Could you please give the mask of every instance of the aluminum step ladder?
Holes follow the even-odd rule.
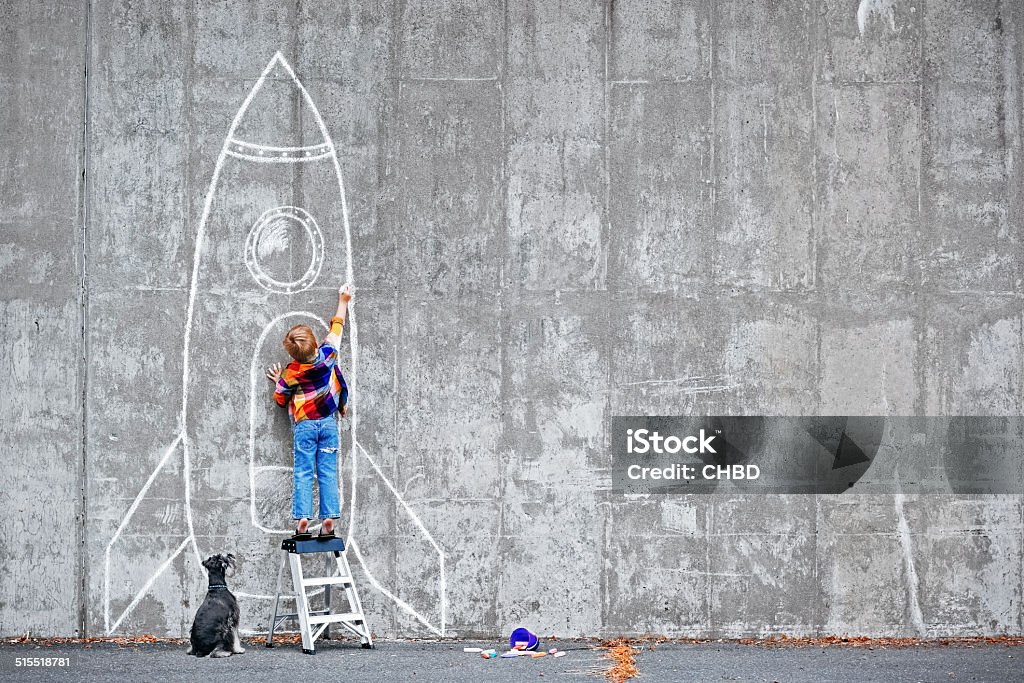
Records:
[[[266,647],[273,647],[273,635],[288,618],[298,620],[303,654],[315,654],[314,641],[322,635],[326,638],[330,637],[329,627],[333,623],[338,623],[360,638],[362,647],[368,649],[373,648],[373,641],[361,605],[346,556],[346,545],[340,537],[325,539],[295,537],[284,539],[281,546],[291,572],[296,609],[294,613],[278,614],[281,598],[293,597],[287,594],[282,596],[281,587],[285,561],[284,557],[279,567],[276,596],[266,643]],[[302,555],[324,554],[327,576],[305,578],[302,565]],[[332,586],[342,586],[347,598],[349,612],[332,612],[331,593]],[[310,610],[310,601],[305,589],[320,586],[324,588],[324,610]]]

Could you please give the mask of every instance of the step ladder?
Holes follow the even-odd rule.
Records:
[[[314,538],[305,539],[288,538],[283,540],[281,547],[290,566],[296,606],[295,613],[279,614],[278,610],[282,597],[291,597],[287,594],[282,595],[281,586],[285,559],[280,563],[277,581],[277,592],[265,647],[273,647],[273,635],[287,619],[297,619],[302,640],[302,651],[306,654],[315,654],[314,641],[322,635],[326,638],[330,637],[329,627],[333,623],[338,623],[360,638],[362,648],[369,649],[373,647],[372,637],[364,616],[347,559],[345,543],[339,536],[329,539]],[[323,554],[327,571],[325,576],[306,578],[303,572],[302,555]],[[332,613],[331,596],[332,586],[342,586],[348,601],[348,612]],[[307,587],[324,587],[324,609],[311,611]]]

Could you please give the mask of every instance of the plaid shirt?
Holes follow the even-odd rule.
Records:
[[[293,360],[283,371],[275,387],[274,398],[277,403],[283,406],[287,403],[292,421],[296,423],[309,419],[321,419],[331,415],[347,402],[348,393],[347,386],[337,361],[339,352],[325,340],[318,349],[316,357],[312,363],[301,363]],[[342,323],[334,321],[331,327],[331,333],[335,333],[340,337],[342,330]]]

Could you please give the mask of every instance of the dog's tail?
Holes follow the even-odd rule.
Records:
[[[154,588],[157,580],[179,557],[191,541],[184,506],[184,493],[182,436],[178,436],[162,453],[150,474],[126,511],[116,510],[113,516],[116,527],[105,549],[103,581],[103,610],[104,628],[108,636],[125,626],[125,620],[148,594],[169,614],[182,610],[180,594]]]

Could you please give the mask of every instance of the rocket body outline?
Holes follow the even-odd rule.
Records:
[[[107,545],[104,554],[104,626],[108,635],[116,631],[174,560],[190,545],[199,564],[203,559],[197,535],[193,509],[193,462],[197,447],[190,435],[190,385],[193,357],[193,324],[197,315],[197,296],[204,250],[209,247],[211,214],[226,163],[229,159],[264,164],[298,164],[330,159],[340,201],[340,216],[344,231],[345,281],[354,285],[352,246],[346,194],[337,150],[314,102],[281,53],[275,53],[237,111],[225,137],[208,186],[196,238],[184,330],[182,400],[174,438],[139,491]],[[446,635],[446,586],[444,553],[425,526],[364,447],[358,443],[358,409],[350,413],[349,444],[350,474],[345,488],[339,475],[339,487],[346,491],[349,516],[346,539],[370,584],[436,635]],[[380,477],[436,553],[438,560],[439,621],[436,625],[374,578],[359,548],[355,526],[359,454],[366,459],[375,475]],[[111,561],[114,548],[156,479],[180,449],[182,462],[185,538],[155,569],[118,617],[111,620]],[[303,208],[286,204],[266,209],[248,231],[242,256],[251,278],[266,291],[289,294],[308,290],[322,274],[324,263],[324,240],[313,216]],[[311,113],[322,139],[312,145],[272,146],[241,139],[235,133],[267,78],[277,68],[300,95],[304,110]],[[311,263],[299,280],[279,281],[261,268],[254,241],[259,242],[268,215],[270,219],[297,221],[306,232],[312,251]],[[252,527],[263,534],[288,535],[292,530],[271,528],[260,521],[257,511],[257,475],[263,472],[292,469],[278,465],[256,466],[257,394],[259,390],[258,354],[269,333],[285,319],[294,317],[326,330],[327,325],[319,315],[303,310],[287,310],[263,325],[255,344],[249,369],[248,462],[249,516]],[[351,364],[346,373],[351,397],[358,395],[358,338],[355,306],[350,304],[347,320]],[[234,590],[239,597],[267,600],[275,596]]]

